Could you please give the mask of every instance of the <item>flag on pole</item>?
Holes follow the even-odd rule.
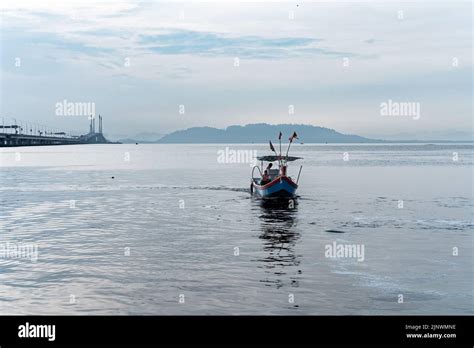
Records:
[[[271,141],[269,141],[270,147],[271,150],[275,152],[276,152],[274,147]]]
[[[279,135],[278,139],[281,140],[282,134],[281,130],[279,133]]]
[[[290,143],[291,142],[295,139],[297,139],[297,134],[295,131],[293,134],[289,139]]]

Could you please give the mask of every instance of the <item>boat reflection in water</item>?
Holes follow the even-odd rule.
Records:
[[[298,287],[301,272],[298,268],[300,263],[299,256],[295,252],[295,246],[300,237],[300,233],[296,230],[297,218],[297,207],[296,200],[289,199],[283,200],[280,199],[276,200],[259,200],[254,203],[259,204],[262,214],[260,215],[261,225],[261,233],[259,238],[263,240],[263,249],[267,255],[261,260],[262,264],[268,277],[262,281],[267,286],[275,286],[278,288],[285,286]]]

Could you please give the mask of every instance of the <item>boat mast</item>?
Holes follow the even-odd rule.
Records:
[[[281,164],[281,156],[282,152],[281,149],[281,141],[282,133],[280,130],[279,135],[279,147],[280,153],[278,162],[279,166],[279,170],[280,172]]]

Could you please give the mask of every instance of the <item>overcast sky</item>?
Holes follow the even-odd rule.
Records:
[[[97,113],[103,115],[105,132],[114,135],[131,135],[142,132],[164,133],[194,126],[224,127],[235,124],[261,123],[302,123],[328,127],[343,132],[369,136],[409,134],[472,132],[472,6],[470,1],[358,2],[283,1],[279,2],[239,2],[102,1],[32,1],[2,0],[1,55],[1,116],[81,131],[87,131],[87,118],[55,115],[55,104],[63,101],[95,103]],[[420,102],[420,118],[381,116],[380,104],[389,100],[397,102]],[[185,113],[180,114],[178,105],[184,105]],[[289,113],[289,105],[294,106],[294,113]]]

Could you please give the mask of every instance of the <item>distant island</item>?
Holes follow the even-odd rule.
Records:
[[[357,135],[345,134],[340,133],[332,129],[316,126],[297,124],[285,124],[273,125],[262,123],[258,124],[251,124],[243,126],[236,125],[230,126],[225,129],[220,129],[209,127],[195,127],[184,130],[176,131],[164,136],[155,143],[171,144],[184,143],[264,143],[270,140],[276,140],[280,131],[283,133],[283,141],[286,142],[293,132],[296,131],[301,142],[312,143],[368,143],[383,142],[383,140],[369,139]]]
[[[272,125],[263,123],[242,126],[238,125],[233,125],[223,129],[208,127],[195,127],[177,131],[164,135],[156,133],[141,133],[126,139],[118,139],[123,143],[146,143],[151,144],[155,143],[166,144],[207,143],[264,143],[270,140],[276,142],[280,130],[283,134],[283,141],[286,142],[291,134],[296,130],[300,142],[309,143],[425,143],[428,141],[418,140],[402,140],[374,139],[352,134],[343,134],[333,129],[316,126],[300,124],[286,124]],[[455,143],[461,141],[445,140],[431,140],[428,142],[434,142]]]
[[[196,127],[173,132],[159,139],[157,143],[264,143],[271,139],[275,141],[280,131],[284,134],[283,142],[296,131],[301,141],[312,143],[327,143],[345,142],[349,143],[372,142],[377,141],[354,135],[347,135],[339,133],[334,130],[326,128],[307,125],[298,125],[288,124],[272,125],[261,123],[242,126],[235,125],[230,126],[225,129],[220,129],[208,127]]]

